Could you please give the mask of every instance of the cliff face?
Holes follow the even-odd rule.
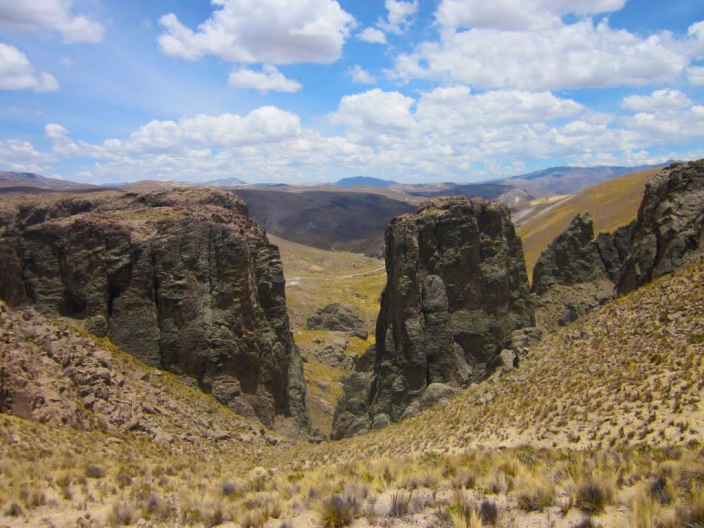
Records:
[[[521,243],[514,230],[506,206],[480,199],[472,200],[460,197],[428,200],[415,213],[395,218],[385,232],[387,284],[383,294],[376,329],[376,352],[373,375],[360,373],[345,386],[346,391],[336,411],[332,437],[338,438],[382,427],[401,419],[436,401],[434,397],[422,397],[427,393],[442,398],[451,393],[450,387],[462,387],[484,378],[497,363],[501,347],[514,330],[532,325],[534,319]]]
[[[256,419],[271,427],[281,419],[290,426],[308,428],[301,360],[290,333],[285,300],[283,271],[277,248],[268,243],[264,230],[249,219],[243,202],[229,193],[190,188],[141,194],[104,193],[49,201],[23,199],[5,206],[0,212],[0,296],[11,305],[30,304],[44,314],[56,314],[80,320],[87,330],[99,336],[108,336],[116,345],[147,364],[181,374],[237,412]]]
[[[619,294],[626,294],[659,277],[696,262],[704,251],[704,160],[681,164],[674,164],[664,169],[647,184],[632,237],[630,251],[621,271],[617,289]]]
[[[536,297],[536,318],[540,326],[550,329],[558,325],[568,324],[588,311],[612,298],[614,294],[614,283],[618,280],[619,272],[629,248],[630,239],[633,229],[633,223],[618,229],[613,234],[601,233],[595,240],[593,222],[589,213],[585,211],[576,215],[567,229],[555,238],[542,253],[534,268],[532,290]]]

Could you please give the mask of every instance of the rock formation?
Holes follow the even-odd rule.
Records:
[[[10,309],[0,300],[0,412],[45,424],[53,428],[69,427],[79,430],[102,430],[116,436],[131,432],[163,445],[179,444],[179,440],[205,448],[210,444],[220,444],[220,449],[233,449],[233,442],[279,444],[281,439],[265,433],[261,427],[217,405],[210,398],[188,395],[189,389],[171,376],[137,362],[116,350],[102,339],[90,337],[63,323],[58,324],[30,309]]]
[[[674,164],[664,169],[647,184],[643,200],[639,209],[637,221],[633,232],[630,252],[623,266],[617,289],[619,294],[626,294],[656,278],[693,263],[700,258],[704,250],[704,160],[682,164]]]
[[[333,303],[317,310],[315,314],[308,318],[307,323],[307,330],[313,330],[346,331],[359,331],[363,330],[364,324],[361,313],[356,307],[341,303]]]
[[[116,345],[151,366],[162,368],[182,376],[237,412],[270,426],[308,428],[301,360],[290,333],[284,293],[285,284],[278,248],[268,243],[264,230],[249,219],[243,202],[232,194],[205,189],[186,188],[141,194],[103,193],[60,199],[20,199],[6,202],[0,212],[0,296],[11,305],[29,304],[44,314],[59,315],[81,321],[87,331],[110,338]]]
[[[612,298],[614,294],[614,284],[628,249],[633,225],[623,227],[611,234],[601,234],[595,241],[593,222],[589,213],[585,211],[578,214],[572,221],[567,229],[555,238],[543,252],[535,266],[533,276],[532,292],[537,295],[536,316],[539,325],[549,329],[559,325],[567,325],[588,311]]]
[[[415,213],[395,218],[387,228],[385,235],[387,283],[382,298],[376,331],[376,351],[373,374],[358,372],[347,380],[335,416],[332,437],[339,438],[386,426],[453,392],[453,388],[464,387],[487,376],[498,363],[502,345],[514,330],[533,325],[533,313],[521,242],[516,235],[507,207],[481,199],[471,200],[461,197],[428,200]],[[436,384],[429,397],[423,398],[429,387]]]

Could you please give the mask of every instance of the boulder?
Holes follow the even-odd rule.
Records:
[[[313,330],[348,331],[350,332],[363,330],[364,324],[361,313],[356,307],[340,303],[332,303],[322,308],[318,309],[314,315],[308,318],[307,323],[307,330]]]

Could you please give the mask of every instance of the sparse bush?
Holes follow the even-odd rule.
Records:
[[[24,515],[24,511],[20,505],[20,504],[16,502],[12,502],[5,511],[5,515],[9,517],[19,517]]]
[[[582,520],[576,524],[572,525],[572,527],[570,528],[601,528],[601,525],[600,525],[596,523],[589,517],[587,517]]]
[[[265,511],[260,509],[256,509],[248,512],[245,516],[241,523],[243,528],[262,528],[267,521],[268,517]]]
[[[345,497],[338,494],[334,494],[321,502],[320,511],[320,519],[321,523],[324,528],[337,528],[347,526],[360,514],[361,506],[356,497],[350,494]]]
[[[578,484],[576,488],[576,505],[583,511],[592,514],[597,514],[603,512],[606,506],[611,503],[613,496],[610,488],[603,483],[590,480],[586,480]]]
[[[389,516],[398,518],[403,517],[409,514],[411,509],[412,493],[410,494],[399,492],[395,492],[391,498],[391,504],[389,512]]]
[[[483,522],[492,525],[496,525],[499,519],[500,513],[499,507],[492,501],[484,499],[481,503],[479,507],[479,514]]]
[[[526,511],[542,511],[543,509],[552,505],[555,497],[555,491],[554,484],[545,480],[539,479],[524,484],[516,495],[519,508]]]
[[[104,472],[101,467],[95,466],[89,466],[85,471],[85,473],[86,477],[94,479],[104,478]]]
[[[132,524],[138,520],[133,505],[123,502],[117,502],[119,503],[114,503],[107,517],[107,521],[110,526],[126,526]]]

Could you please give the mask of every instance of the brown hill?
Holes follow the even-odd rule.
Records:
[[[539,200],[538,209],[530,213],[517,216],[517,233],[522,239],[528,273],[531,277],[533,268],[542,252],[555,237],[566,229],[577,214],[586,210],[592,215],[595,233],[610,232],[629,223],[636,218],[646,182],[661,170],[659,168],[623,176],[596,185],[573,195],[554,202]]]

